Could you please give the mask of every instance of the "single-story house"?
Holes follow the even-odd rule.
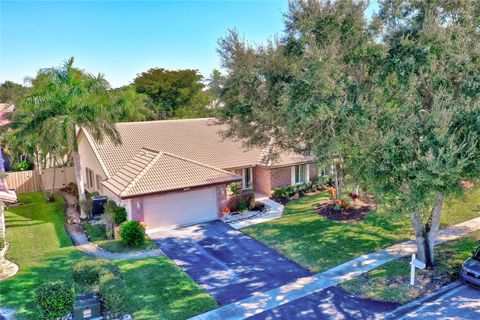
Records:
[[[268,194],[277,187],[305,182],[317,176],[317,164],[314,157],[307,157],[292,153],[281,153],[275,157],[269,157],[266,150],[258,148],[245,148],[241,141],[223,140],[220,134],[223,127],[210,118],[191,119],[122,123],[115,124],[123,142],[118,146],[108,139],[98,144],[86,130],[81,129],[78,134],[79,150],[85,189],[90,192],[98,192],[126,206],[129,219],[143,221],[149,231],[161,228],[197,223],[218,218],[226,204],[227,198],[226,187],[233,182],[240,183],[242,189],[250,189],[254,188],[256,192]]]

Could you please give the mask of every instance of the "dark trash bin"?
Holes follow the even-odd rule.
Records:
[[[73,319],[76,320],[98,320],[103,319],[100,312],[100,301],[99,297],[96,292],[91,292],[89,293],[76,295],[75,304],[74,302]]]
[[[92,216],[103,214],[104,210],[104,205],[107,200],[107,197],[103,196],[94,196],[90,199],[92,199]]]

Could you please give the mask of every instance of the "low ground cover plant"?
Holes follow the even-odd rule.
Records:
[[[53,281],[44,283],[38,287],[35,293],[35,301],[38,305],[44,319],[55,319],[67,315],[72,310],[75,297],[75,291],[72,283],[61,280]]]
[[[308,182],[301,184],[290,186],[281,187],[274,190],[272,194],[272,199],[283,202],[288,201],[292,197],[296,195],[303,196],[308,193],[323,189],[325,186],[324,177],[316,177],[316,178]]]
[[[118,266],[105,259],[92,259],[77,262],[72,265],[72,277],[79,286],[88,290],[94,290],[99,292],[101,297],[104,313],[113,318],[127,313],[126,303],[127,299],[127,287],[124,281]]]

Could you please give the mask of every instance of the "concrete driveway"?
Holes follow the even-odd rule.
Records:
[[[178,265],[184,269],[200,286],[217,299],[220,304],[228,304],[250,296],[255,292],[269,290],[291,282],[301,277],[310,276],[310,272],[241,232],[220,221],[218,220],[188,227],[162,231],[149,235],[159,248]]]
[[[261,313],[247,319],[258,320],[289,319],[329,319],[333,320],[348,319],[357,319],[361,320],[374,319],[383,319],[386,313],[393,310],[399,306],[399,304],[375,301],[354,296],[342,289],[337,287],[332,287],[317,292],[302,298],[290,302],[270,310]]]
[[[403,316],[395,319],[411,319],[434,320],[457,320],[473,320],[480,319],[480,289],[473,288],[466,285],[463,285],[450,291],[435,300],[424,304],[415,310]]]

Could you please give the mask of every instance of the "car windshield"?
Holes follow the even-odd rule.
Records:
[[[474,252],[473,257],[473,258],[480,261],[480,247]]]

